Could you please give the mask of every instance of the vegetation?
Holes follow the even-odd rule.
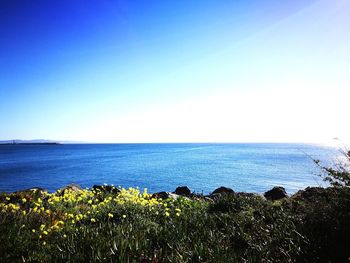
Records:
[[[350,150],[346,149],[342,151],[342,158],[336,163],[332,167],[321,165],[320,160],[314,160],[314,161],[321,169],[324,173],[320,175],[322,176],[325,181],[329,182],[332,186],[339,187],[350,187]]]
[[[350,236],[350,188],[311,188],[298,193],[293,197],[273,202],[256,195],[235,193],[217,195],[206,198],[201,196],[160,199],[148,194],[146,190],[116,188],[112,185],[88,190],[68,189],[53,193],[37,190],[0,195],[0,262],[231,262],[343,262],[350,256],[350,248],[346,238]]]

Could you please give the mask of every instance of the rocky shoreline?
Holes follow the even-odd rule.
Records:
[[[253,193],[247,192],[237,192],[232,189],[228,187],[222,186],[213,190],[210,194],[206,195],[196,193],[192,191],[189,187],[185,186],[178,186],[173,192],[165,191],[156,192],[151,194],[151,198],[167,199],[169,198],[173,199],[177,199],[180,197],[187,199],[212,201],[222,195],[231,195],[239,197],[257,197],[265,200],[272,201],[284,200],[293,199],[297,198],[298,199],[308,198],[327,195],[327,192],[332,191],[337,188],[333,187],[324,188],[322,187],[307,187],[304,189],[298,191],[292,195],[288,195],[284,187],[280,186],[276,186],[262,194]],[[115,186],[109,185],[94,185],[90,190],[95,190],[111,194],[118,194],[121,190]],[[57,190],[56,192],[63,194],[67,191],[78,192],[84,189],[80,186],[72,183],[68,185]],[[39,187],[35,187],[27,189],[17,191],[13,194],[17,194],[35,191],[46,191],[46,189]]]

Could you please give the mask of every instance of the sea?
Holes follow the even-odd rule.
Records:
[[[308,186],[326,186],[320,175],[322,171],[314,164],[313,159],[321,160],[324,164],[331,165],[340,153],[336,148],[312,144],[250,143],[165,143],[163,144],[69,144],[47,145],[0,145],[0,192],[11,192],[36,187],[40,187],[52,192],[71,183],[75,183],[85,188],[90,188],[94,185],[111,184],[116,186],[147,188],[148,192],[173,191],[179,186],[187,186],[196,193],[208,194],[218,187],[223,186],[229,187],[236,191],[263,193],[275,186],[283,186],[290,195]]]

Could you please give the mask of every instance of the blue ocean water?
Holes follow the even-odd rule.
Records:
[[[219,186],[231,187],[236,191],[244,191],[261,193],[269,189],[273,186],[284,186],[289,194],[308,186],[324,185],[321,179],[317,176],[320,172],[310,157],[328,162],[338,155],[337,149],[317,145],[297,144],[63,144],[61,145],[0,145],[0,191],[10,192],[35,187],[42,187],[52,192],[70,183],[75,183],[85,187],[91,187],[95,184],[113,184],[117,186],[148,188],[149,192],[164,191],[174,191],[177,186],[185,185],[198,193],[209,193]]]

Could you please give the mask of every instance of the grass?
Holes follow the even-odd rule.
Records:
[[[311,247],[310,240],[318,234],[311,231],[306,224],[313,224],[317,221],[309,215],[311,209],[307,208],[310,203],[298,200],[289,200],[270,202],[259,196],[234,194],[217,196],[211,200],[200,198],[156,199],[145,190],[117,188],[113,186],[106,186],[99,189],[74,191],[70,190],[49,193],[39,190],[0,195],[0,262],[7,262],[290,262],[311,260],[306,255],[317,254],[322,247]],[[341,215],[339,229],[348,222],[346,213]],[[345,206],[341,206],[340,210],[348,209],[348,200]],[[322,233],[322,239],[330,233]]]

